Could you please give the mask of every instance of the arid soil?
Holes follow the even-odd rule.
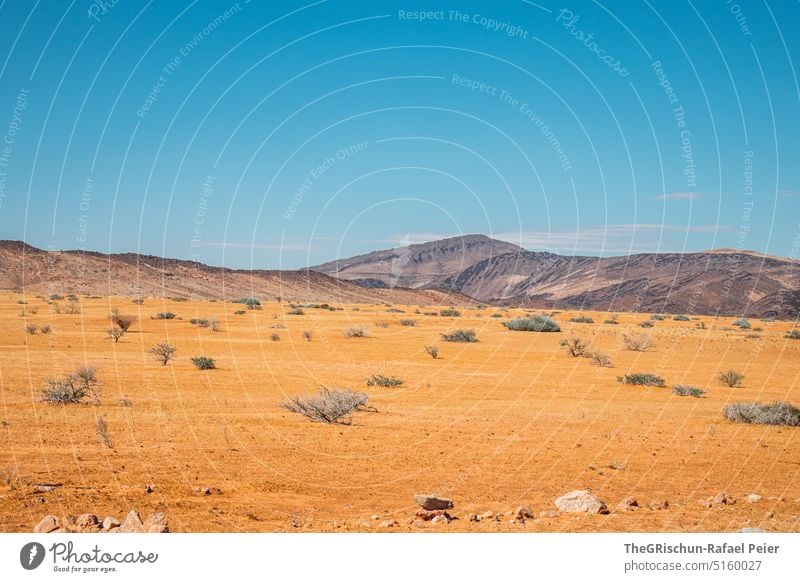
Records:
[[[800,406],[800,340],[784,339],[791,323],[750,321],[760,332],[732,328],[732,318],[692,317],[690,321],[660,320],[649,330],[637,326],[648,314],[620,314],[618,325],[604,324],[607,313],[590,313],[595,324],[569,323],[575,312],[556,312],[561,333],[513,332],[501,325],[524,310],[462,308],[461,318],[425,315],[432,307],[337,304],[342,310],[304,309],[305,315],[289,315],[289,304],[269,301],[258,311],[227,302],[145,299],[141,306],[124,297],[80,298],[81,314],[56,313],[45,298],[5,292],[0,303],[0,531],[31,531],[43,516],[92,513],[98,516],[164,512],[172,532],[375,531],[575,532],[580,531],[734,531],[744,527],[800,532],[800,428],[735,424],[722,418],[723,405],[729,402],[787,400]],[[286,396],[313,393],[322,385],[364,391],[377,411],[356,413],[351,426],[317,424],[277,407]],[[81,365],[94,365],[103,384],[100,405],[49,405],[40,401],[43,380],[68,373]],[[554,499],[574,489],[588,489],[607,503],[610,515],[555,513]],[[414,522],[414,493],[436,493],[454,500],[452,523]],[[596,367],[590,359],[569,357],[558,342],[575,333],[612,358],[614,368]],[[106,338],[111,308],[139,318],[118,344]],[[666,379],[667,388],[622,385],[616,377],[631,372],[651,372]],[[623,333],[649,333],[656,348],[644,354],[621,349]],[[527,505],[536,518],[512,523],[510,514],[472,524],[469,513],[508,512]],[[163,367],[146,350],[162,340],[177,346],[175,361]],[[479,343],[446,343],[439,334],[457,328],[475,328]],[[745,373],[741,388],[722,387],[715,375],[729,367]],[[367,387],[366,377],[379,373],[402,378],[405,384],[393,388]],[[705,399],[672,395],[672,384],[690,384],[706,390]],[[345,338],[341,332],[352,325],[369,325],[370,338]],[[198,371],[190,358],[202,355],[216,359],[217,370]],[[219,318],[219,332],[191,325],[191,318]],[[634,512],[617,509],[617,504],[633,495],[642,507]],[[51,334],[26,334],[26,324],[51,325]],[[107,444],[97,434],[97,417],[107,421]],[[700,504],[722,492],[737,502]],[[153,320],[151,316],[164,310],[178,314],[175,320]],[[441,357],[432,360],[423,347],[437,344]],[[40,484],[59,485],[48,492],[36,492]],[[417,326],[400,326],[403,318],[417,319]],[[379,524],[392,518],[399,523],[388,529]],[[755,504],[744,499],[754,493],[763,497]],[[648,507],[668,500],[667,510]]]

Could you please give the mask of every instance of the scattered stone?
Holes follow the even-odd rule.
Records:
[[[145,493],[149,494],[154,492],[155,490],[155,485],[153,484],[149,484],[144,487],[144,489]]]
[[[56,530],[60,527],[59,519],[54,515],[51,514],[46,516],[36,525],[34,529],[34,533],[49,533]]]
[[[118,519],[112,516],[107,516],[102,523],[102,529],[107,531],[116,528],[120,527],[121,523]]]
[[[159,512],[147,518],[142,525],[143,531],[147,533],[168,533],[169,531],[167,518],[163,513]]]
[[[415,502],[419,504],[423,509],[431,511],[453,509],[453,501],[449,499],[437,497],[433,495],[415,494],[414,497]]]
[[[735,504],[735,499],[729,496],[724,492],[719,492],[713,499],[713,503],[717,504],[721,504],[730,505]]]
[[[555,504],[560,511],[596,514],[608,514],[609,512],[605,503],[596,496],[585,490],[575,490],[564,495],[555,500]]]
[[[391,528],[399,525],[399,523],[394,519],[389,519],[387,520],[381,521],[378,525],[379,527],[384,528]]]
[[[698,503],[702,506],[707,508],[711,508],[713,504],[712,503],[710,500],[699,500]]]
[[[468,518],[469,522],[480,522],[482,517],[475,513],[470,513]]]
[[[75,522],[76,533],[98,533],[101,527],[99,520],[96,515],[90,514],[83,514],[78,516]]]
[[[772,511],[770,511],[765,514],[765,518],[770,519],[774,517],[774,512]]]
[[[750,494],[745,498],[747,503],[757,503],[761,501],[762,500],[762,496],[757,494]]]
[[[136,510],[131,510],[125,518],[119,528],[120,533],[140,533],[144,531],[143,524],[140,516]]]
[[[526,506],[520,506],[514,513],[513,520],[511,521],[518,520],[523,522],[527,519],[534,519],[534,515],[530,508]]]
[[[482,519],[490,519],[494,517],[494,513],[491,511],[487,511],[485,512],[479,516]]]
[[[657,501],[650,503],[649,508],[652,510],[665,510],[669,509],[669,501],[665,499],[663,500]]]
[[[442,523],[446,524],[450,522],[451,521],[450,516],[445,513],[441,514],[443,515],[438,515],[434,517],[431,521],[432,524],[438,524]]]
[[[625,511],[633,511],[639,509],[640,507],[636,498],[634,497],[628,497],[617,505],[617,509]]]
[[[765,530],[764,530],[760,528],[746,527],[741,529],[740,528],[739,533],[765,533]]]
[[[434,518],[444,516],[450,519],[449,515],[446,511],[442,510],[429,511],[427,510],[421,509],[416,512],[415,516],[425,521],[432,521]]]

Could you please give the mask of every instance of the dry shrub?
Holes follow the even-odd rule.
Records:
[[[589,355],[589,343],[577,336],[571,336],[571,337],[561,340],[560,344],[568,354],[574,357],[584,357]]]
[[[800,409],[785,401],[775,401],[771,404],[751,403],[735,403],[726,405],[723,411],[725,418],[733,422],[771,425],[794,426],[800,426]]]
[[[450,332],[441,334],[443,341],[459,343],[475,343],[479,341],[477,338],[476,333],[473,329],[457,329]]]
[[[118,327],[107,328],[106,332],[107,336],[116,343],[125,335],[125,331]]]
[[[108,433],[108,429],[106,420],[102,416],[98,416],[96,420],[96,433],[99,441],[104,445],[109,448],[113,449],[114,445],[113,441],[111,437]]]
[[[426,350],[424,351],[434,359],[438,359],[439,354],[439,350],[438,346],[434,345],[427,345],[424,349]]]
[[[655,347],[655,343],[653,342],[652,337],[647,334],[638,334],[632,335],[624,334],[622,340],[624,349],[631,351],[644,352],[651,350]]]
[[[344,337],[349,338],[365,338],[370,337],[369,331],[367,327],[363,326],[351,326],[342,332]]]
[[[614,366],[611,358],[607,355],[600,352],[596,352],[591,355],[592,363],[600,367],[605,367],[609,368]]]
[[[381,374],[373,374],[368,378],[366,382],[367,386],[394,387],[401,385],[405,382],[401,379],[393,376],[388,376]]]
[[[279,406],[287,411],[303,415],[313,422],[318,422],[330,424],[352,424],[352,414],[363,407],[369,399],[366,394],[348,389],[340,390],[321,387],[316,396],[295,396],[281,402]]]
[[[693,386],[685,385],[674,385],[672,390],[673,394],[680,396],[689,396],[697,398],[704,398],[705,391],[699,388]]]
[[[719,373],[717,377],[721,384],[732,388],[737,387],[741,385],[744,379],[744,375],[737,371],[731,369]]]
[[[109,320],[124,332],[128,331],[129,329],[137,319],[136,316],[116,314],[109,315]]]
[[[92,402],[99,402],[100,383],[96,376],[96,371],[93,367],[86,366],[77,369],[70,374],[62,378],[45,380],[45,385],[42,391],[42,397],[44,402],[52,404],[72,404]]]
[[[177,350],[177,348],[171,344],[164,342],[162,342],[151,347],[149,351],[154,357],[158,361],[164,366],[172,360]]]

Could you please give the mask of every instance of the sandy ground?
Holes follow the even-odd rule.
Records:
[[[346,305],[339,311],[305,308],[305,315],[288,315],[289,305],[270,302],[262,310],[233,315],[240,305],[209,301],[178,302],[150,299],[137,306],[128,298],[81,298],[82,314],[56,314],[43,298],[6,293],[0,296],[0,475],[0,531],[30,531],[43,516],[89,513],[122,517],[133,507],[143,514],[165,511],[173,531],[208,532],[319,531],[731,531],[750,526],[772,531],[800,531],[800,428],[732,424],[721,416],[726,402],[783,399],[800,406],[800,341],[783,339],[789,322],[751,323],[765,330],[755,338],[731,326],[731,318],[693,317],[691,322],[659,321],[649,331],[637,327],[646,314],[620,314],[619,325],[602,324],[609,314],[593,313],[595,324],[570,323],[571,312],[556,313],[563,333],[510,332],[500,324],[523,310],[464,309],[460,318],[415,314],[415,306],[393,306],[406,313],[387,312],[388,306]],[[321,384],[365,391],[378,412],[357,413],[351,426],[315,424],[276,406],[286,395],[313,394]],[[94,365],[103,384],[101,405],[52,406],[40,402],[42,381],[85,364]],[[555,498],[573,489],[589,489],[608,503],[611,515],[541,514],[555,509]],[[439,492],[455,501],[451,524],[411,523],[416,508],[413,493]],[[670,389],[621,385],[615,377],[633,371],[654,372],[672,384],[692,384],[708,391],[703,399],[673,396]],[[568,357],[558,342],[574,332],[613,358],[614,368],[595,367],[589,359]],[[499,521],[468,522],[470,512],[510,512],[520,505],[528,505],[538,517],[523,524]],[[118,344],[105,338],[112,307],[140,318]],[[654,352],[638,353],[621,350],[622,333],[650,333],[658,344]],[[162,367],[146,349],[166,339],[179,348],[174,362]],[[475,328],[479,344],[443,343],[439,334],[454,328]],[[401,377],[406,383],[396,388],[367,387],[365,379],[374,372]],[[714,375],[729,367],[745,373],[743,387],[721,387]],[[218,370],[197,371],[189,359],[200,354],[215,358]],[[706,507],[698,503],[724,490],[738,503]],[[219,318],[222,330],[214,332],[191,325],[190,318]],[[344,338],[341,331],[352,325],[369,325],[370,338]],[[96,433],[96,418],[104,417],[114,448],[102,444]],[[646,507],[632,513],[614,509],[628,495]],[[26,335],[25,324],[52,325],[52,334]],[[158,311],[174,311],[180,319],[161,321],[149,318]],[[427,344],[438,344],[442,356],[435,361],[423,351]],[[34,493],[39,483],[62,484],[49,493]],[[379,528],[379,521],[395,518],[400,524],[390,530]],[[667,499],[668,510],[650,510],[648,504]],[[418,319],[417,327],[399,326],[401,318]],[[744,502],[750,492],[764,496],[759,503]],[[312,342],[303,340],[303,330],[314,330]]]

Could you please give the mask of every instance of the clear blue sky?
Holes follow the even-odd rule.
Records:
[[[119,2],[6,0],[0,3],[0,134],[0,238],[21,239],[43,248],[148,253],[243,268],[297,267],[377,249],[464,233],[485,233],[538,249],[567,253],[612,255],[643,251],[688,251],[719,247],[740,247],[782,256],[797,255],[800,230],[800,34],[800,3],[771,1],[627,1],[559,3],[512,0],[501,2],[409,2],[287,1]]]

